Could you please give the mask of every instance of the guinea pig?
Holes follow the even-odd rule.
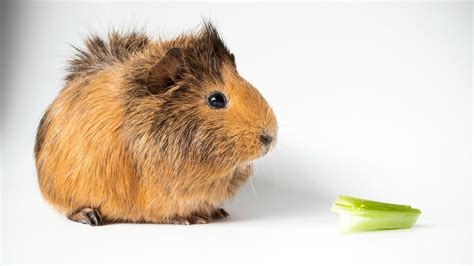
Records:
[[[230,216],[221,206],[225,200],[233,197],[241,185],[247,181],[252,172],[252,161],[263,156],[274,146],[277,135],[277,122],[272,109],[256,88],[240,76],[236,68],[234,55],[230,53],[215,27],[210,22],[204,22],[200,29],[179,35],[169,40],[154,40],[139,32],[120,33],[113,31],[105,39],[94,35],[87,39],[85,49],[79,49],[69,65],[64,87],[42,117],[37,132],[34,150],[40,190],[47,201],[71,220],[95,226],[118,222],[143,223],[199,224]]]

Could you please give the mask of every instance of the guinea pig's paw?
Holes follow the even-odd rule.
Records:
[[[68,217],[70,220],[82,223],[91,225],[92,226],[99,226],[104,224],[103,220],[98,210],[97,209],[89,208],[83,208],[69,215]]]
[[[193,224],[206,224],[209,222],[208,218],[203,216],[197,215],[191,215],[187,217],[175,217],[170,219],[169,223],[172,224],[190,225]]]
[[[216,219],[216,220],[230,217],[230,214],[226,212],[223,208],[217,208],[217,210],[216,208],[212,214],[212,219]]]

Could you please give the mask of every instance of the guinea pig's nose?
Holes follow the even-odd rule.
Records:
[[[261,134],[263,135],[260,135],[260,139],[261,143],[265,145],[265,146],[269,146],[272,142],[273,141],[273,137],[269,135],[265,134]]]

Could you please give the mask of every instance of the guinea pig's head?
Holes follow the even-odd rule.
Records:
[[[135,145],[139,152],[147,157],[154,157],[161,163],[169,164],[183,172],[185,168],[193,173],[198,172],[213,176],[223,175],[237,166],[263,156],[275,145],[277,134],[277,121],[271,108],[256,88],[240,76],[236,68],[235,59],[224,44],[215,28],[207,22],[200,31],[192,34],[185,34],[169,41],[162,42],[139,60],[134,63],[127,112],[130,125],[129,130],[134,137]]]

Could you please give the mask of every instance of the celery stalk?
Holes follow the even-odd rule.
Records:
[[[340,215],[341,232],[355,232],[379,230],[402,229],[411,228],[415,223],[421,212],[420,210],[407,205],[403,205],[380,202],[363,199],[340,195],[334,203],[331,209],[334,212]]]

